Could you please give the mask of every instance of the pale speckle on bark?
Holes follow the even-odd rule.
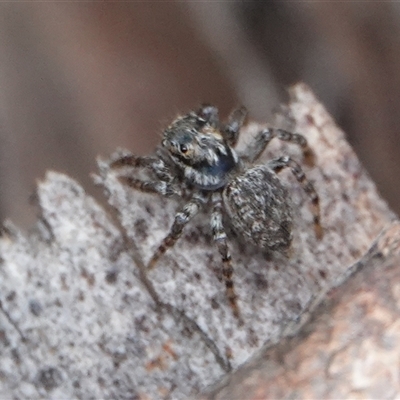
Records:
[[[103,186],[111,207],[105,212],[73,179],[50,171],[37,190],[40,212],[36,232],[24,235],[10,223],[6,223],[0,245],[0,398],[129,398],[146,399],[165,398],[182,399],[209,391],[224,382],[228,385],[211,395],[220,398],[234,398],[235,393],[247,394],[246,398],[273,397],[345,397],[357,390],[370,397],[378,390],[369,375],[382,363],[388,366],[382,374],[390,381],[395,363],[390,349],[397,347],[398,327],[395,319],[400,289],[390,280],[385,292],[374,264],[379,263],[395,277],[394,266],[387,261],[398,248],[393,237],[399,237],[398,224],[388,228],[395,217],[381,198],[338,127],[306,86],[300,84],[291,89],[291,102],[277,118],[276,124],[305,135],[316,155],[316,167],[303,167],[320,195],[324,236],[320,242],[314,236],[308,198],[289,173],[281,173],[289,188],[295,209],[294,242],[289,258],[278,256],[268,259],[253,249],[246,249],[235,237],[230,240],[234,270],[234,279],[245,324],[239,327],[226,300],[218,252],[212,243],[207,215],[201,216],[188,226],[178,244],[162,258],[154,270],[146,274],[144,267],[171,225],[178,203],[134,191],[122,186],[106,161],[99,161],[100,171],[95,183]],[[294,145],[273,142],[261,161],[287,154],[301,162],[301,155]],[[264,124],[251,123],[243,131],[242,142],[247,142]],[[359,365],[346,353],[350,347],[358,354]],[[265,351],[272,356],[263,364]],[[246,362],[248,366],[230,375]],[[388,396],[397,390],[387,387]],[[315,318],[309,323],[311,310]],[[345,297],[347,308],[341,305]],[[361,273],[369,277],[362,280]]]

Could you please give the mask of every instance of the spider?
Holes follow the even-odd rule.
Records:
[[[313,153],[302,135],[275,128],[266,128],[258,132],[253,141],[241,153],[235,150],[241,128],[247,115],[247,110],[243,107],[233,110],[226,123],[220,122],[217,108],[210,105],[203,105],[197,110],[176,118],[164,131],[161,144],[153,155],[147,156],[124,155],[110,163],[111,168],[131,167],[144,169],[154,177],[150,180],[137,179],[133,174],[129,176],[118,176],[122,183],[140,191],[154,193],[164,196],[176,196],[187,200],[177,213],[170,231],[153,255],[148,264],[149,269],[153,268],[161,256],[176,243],[186,225],[203,209],[211,213],[211,231],[222,260],[222,270],[226,288],[226,295],[234,316],[242,322],[232,278],[233,270],[224,224],[228,221],[231,229],[246,242],[265,252],[278,251],[284,253],[288,250],[292,239],[292,211],[287,190],[276,173],[288,167],[311,200],[314,228],[318,239],[323,235],[320,221],[319,198],[312,184],[307,179],[300,166],[288,156],[282,156],[259,166],[255,163],[271,140],[275,138],[296,144],[302,148],[305,161],[312,165]]]

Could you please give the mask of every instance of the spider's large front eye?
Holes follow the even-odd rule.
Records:
[[[181,144],[180,147],[180,152],[184,154],[187,153],[188,149],[188,148],[185,144]]]

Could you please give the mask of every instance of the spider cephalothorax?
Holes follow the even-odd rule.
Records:
[[[315,230],[318,237],[322,235],[319,212],[319,198],[312,185],[306,178],[300,166],[289,157],[285,156],[274,159],[263,165],[254,164],[268,144],[274,137],[300,145],[307,161],[311,161],[312,153],[305,138],[301,135],[274,128],[262,129],[240,155],[234,149],[247,112],[243,107],[232,112],[226,124],[219,121],[217,108],[205,104],[198,110],[177,118],[172,123],[164,132],[161,145],[154,155],[143,157],[125,155],[112,162],[111,168],[126,166],[146,168],[154,179],[144,181],[132,175],[118,177],[122,182],[136,189],[166,196],[182,196],[187,200],[176,216],[170,231],[149,262],[149,268],[153,268],[157,261],[168,248],[173,246],[180,236],[185,225],[201,210],[209,211],[211,215],[210,221],[212,234],[222,259],[222,268],[226,286],[227,296],[235,316],[241,321],[232,278],[233,270],[227,242],[227,237],[223,223],[224,216],[232,228],[243,240],[264,251],[285,251],[289,248],[292,237],[292,212],[287,190],[276,174],[284,168],[288,167],[311,199]]]
[[[188,184],[192,184],[195,188],[208,191],[218,189],[226,185],[229,175],[237,168],[239,161],[237,154],[229,145],[220,131],[214,124],[195,113],[191,113],[185,116],[177,118],[164,132],[164,137],[162,143],[163,147],[167,149],[171,158],[178,168],[180,168]]]

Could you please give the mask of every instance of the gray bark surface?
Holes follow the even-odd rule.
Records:
[[[316,156],[315,167],[304,166],[307,177],[312,180],[321,200],[321,212],[324,237],[320,242],[315,238],[308,198],[290,173],[283,172],[279,175],[287,183],[295,211],[293,247],[288,258],[278,255],[268,257],[244,246],[238,238],[232,237],[229,243],[234,267],[234,280],[245,325],[239,327],[227,303],[218,252],[212,242],[207,212],[189,225],[175,247],[167,252],[152,271],[146,272],[145,265],[170,228],[179,202],[139,193],[121,185],[115,172],[109,170],[108,161],[99,161],[100,172],[94,180],[104,188],[110,207],[106,210],[88,196],[77,182],[63,174],[49,172],[38,186],[37,192],[40,214],[35,232],[25,235],[10,223],[6,223],[0,244],[0,398],[129,398],[150,399],[163,398],[182,399],[206,392],[228,378],[232,372],[303,327],[310,311],[353,272],[352,266],[365,255],[379,233],[396,218],[381,198],[340,130],[323,107],[306,86],[300,84],[291,89],[291,101],[277,117],[275,125],[304,134]],[[260,162],[288,154],[301,163],[301,153],[294,145],[272,142]],[[265,125],[252,122],[243,131],[240,145],[247,143]]]

